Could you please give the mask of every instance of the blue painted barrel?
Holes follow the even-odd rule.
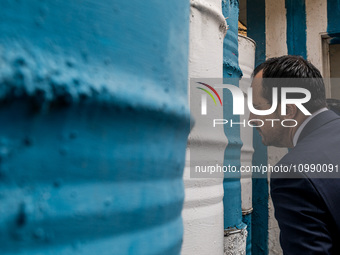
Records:
[[[247,226],[242,222],[241,185],[240,181],[241,175],[240,171],[233,173],[225,173],[223,182],[224,192],[224,196],[223,200],[224,208],[225,253],[238,254],[245,254],[246,248],[246,230]],[[225,0],[221,2],[224,16],[228,18],[227,20],[229,27],[223,45],[223,83],[227,84],[231,84],[239,87],[239,80],[242,76],[242,72],[239,66],[238,57],[238,28],[239,0]],[[228,144],[225,151],[224,165],[229,165],[234,166],[239,170],[241,166],[241,149],[243,144],[240,135],[240,126],[233,126],[223,127],[228,140]],[[230,119],[235,123],[240,122],[240,115],[233,115],[233,98],[231,94],[228,90],[223,90],[223,118],[228,120]]]
[[[227,19],[229,28],[223,43],[223,73],[224,83],[239,86],[239,80],[242,76],[242,72],[239,66],[238,59],[238,22],[239,6],[238,1],[232,0],[222,1],[222,8],[224,16],[229,18]],[[241,195],[240,172],[236,173],[229,173],[225,174],[224,184],[224,190],[225,194],[223,199],[224,203],[224,229],[235,227],[242,223]],[[225,133],[228,139],[228,145],[225,152],[225,165],[229,165],[236,166],[238,170],[241,164],[240,160],[242,143],[240,136],[240,127],[235,125],[232,127],[228,126],[228,128],[225,127]],[[233,115],[233,99],[231,94],[228,90],[224,90],[223,98],[224,102],[223,115],[225,119],[232,119],[234,123],[240,121],[239,115]]]
[[[181,0],[167,1],[117,1],[101,0],[71,1],[61,0],[39,1],[8,0],[1,3],[0,14],[0,236],[0,254],[148,254],[180,254],[183,231],[181,213],[184,197],[184,188],[182,179],[189,122],[189,113],[187,101],[189,2]]]

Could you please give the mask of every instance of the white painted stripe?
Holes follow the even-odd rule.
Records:
[[[306,0],[305,5],[306,3],[306,14],[307,36],[307,57],[321,72],[323,75],[322,60],[322,50],[321,37],[320,33],[323,33],[327,31],[327,1],[313,0]]]
[[[276,57],[286,55],[288,51],[287,48],[287,28],[286,15],[285,0],[265,0],[266,8],[265,12],[266,16],[266,58]]]

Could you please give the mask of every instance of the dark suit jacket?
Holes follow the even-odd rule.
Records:
[[[297,173],[291,175],[292,179],[282,178],[282,174],[272,174],[271,179],[271,195],[275,210],[275,216],[278,221],[281,232],[280,237],[281,246],[285,255],[322,254],[340,254],[340,178],[320,178],[326,175],[323,173]],[[303,129],[296,146],[285,156],[281,160],[277,165],[306,164],[331,164],[340,166],[340,116],[329,110],[319,114],[312,119]],[[340,168],[337,176],[340,177]]]

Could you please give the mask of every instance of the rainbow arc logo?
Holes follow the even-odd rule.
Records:
[[[207,99],[206,94],[202,94],[202,99],[201,104],[202,102],[201,109],[201,113],[202,115],[206,115],[207,113]],[[206,87],[212,91],[217,97],[222,107],[222,101],[219,95],[215,89],[211,86],[205,83],[201,82],[196,82]],[[208,90],[204,88],[198,87],[196,88],[199,89],[205,92],[211,97],[215,104],[216,106],[217,104],[217,103],[212,93]]]

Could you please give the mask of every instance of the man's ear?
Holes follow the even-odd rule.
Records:
[[[296,115],[297,117],[298,111],[298,110],[295,104],[287,104],[286,107],[286,115],[284,117],[287,119],[295,119]]]

